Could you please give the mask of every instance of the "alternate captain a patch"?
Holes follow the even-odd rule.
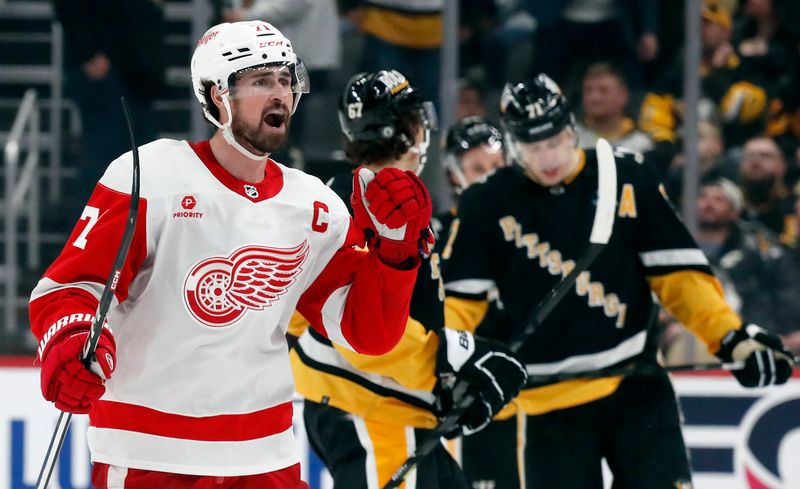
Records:
[[[629,217],[630,218],[637,218],[637,212],[634,189],[633,185],[629,183],[623,184],[618,210],[618,216],[621,218]]]

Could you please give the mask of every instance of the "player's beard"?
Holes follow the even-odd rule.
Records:
[[[240,140],[240,144],[244,143],[260,154],[271,154],[283,148],[288,140],[288,136],[291,122],[291,116],[287,108],[287,117],[284,123],[285,130],[281,134],[267,133],[261,130],[262,124],[266,124],[264,120],[268,111],[268,109],[263,113],[260,121],[255,125],[244,122],[238,118],[234,117],[232,122],[231,129],[236,138]]]

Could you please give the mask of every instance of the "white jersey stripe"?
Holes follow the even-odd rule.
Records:
[[[646,267],[665,266],[707,265],[709,264],[707,259],[701,250],[690,248],[680,249],[662,250],[639,253],[640,258]]]
[[[542,364],[529,364],[525,367],[529,375],[549,375],[568,372],[578,372],[594,370],[612,365],[641,353],[646,343],[647,331],[642,331],[634,336],[622,342],[612,349],[596,353],[572,356],[558,362]]]
[[[351,285],[346,285],[334,291],[326,300],[322,308],[322,319],[328,338],[332,341],[352,351],[356,351],[346,340],[342,331],[341,325],[344,314],[345,303],[350,290]]]
[[[445,283],[445,289],[452,292],[468,294],[479,294],[488,292],[496,287],[494,280],[484,279],[464,279]]]
[[[366,452],[365,469],[367,481],[367,489],[380,489],[378,478],[378,474],[374,448],[364,419],[358,416],[354,415],[352,417],[359,442]]]
[[[107,474],[107,478],[106,485],[107,489],[124,489],[125,480],[126,480],[128,472],[128,468],[115,465],[109,465]]]
[[[203,475],[230,476],[259,474],[279,470],[299,463],[299,450],[291,428],[282,433],[254,440],[245,441],[208,443],[182,439],[162,437],[128,431],[98,428],[89,426],[88,440],[92,455],[92,462],[98,462],[114,465],[135,467],[139,469],[193,475]],[[125,445],[125,454],[121,456],[106,452],[103,448],[119,444]]]
[[[71,288],[77,288],[85,291],[91,294],[99,301],[101,295],[105,285],[94,282],[75,282],[63,284],[55,281],[47,277],[43,277],[37,284],[31,294],[29,302],[33,301],[51,293]],[[118,304],[118,301],[115,296],[112,300],[112,308]]]
[[[404,428],[406,441],[406,457],[409,458],[415,454],[417,445],[416,444],[415,431],[414,427],[407,426]],[[417,489],[417,477],[416,466],[409,473],[405,480],[406,485],[406,489]]]

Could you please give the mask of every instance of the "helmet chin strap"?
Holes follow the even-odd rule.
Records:
[[[225,124],[221,124],[217,119],[211,116],[205,108],[204,109],[207,115],[207,118],[217,127],[222,130],[223,137],[226,142],[236,150],[248,158],[253,160],[260,161],[266,159],[269,155],[257,155],[252,153],[243,147],[235,138],[232,132],[231,127],[233,116],[229,100],[227,94],[221,97],[228,116],[228,120]]]
[[[411,152],[419,155],[419,163],[414,173],[418,176],[421,175],[427,161],[427,152],[430,142],[430,130],[425,127],[423,141],[417,146],[413,146],[408,150]]]

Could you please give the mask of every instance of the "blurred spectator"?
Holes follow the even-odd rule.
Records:
[[[795,200],[784,181],[786,170],[786,161],[780,148],[774,140],[768,137],[760,136],[751,139],[745,144],[740,165],[740,178],[739,183],[744,193],[745,203],[745,219],[759,221],[773,231],[783,243],[789,244],[797,240],[796,231],[791,224],[794,218],[794,206]]]
[[[734,181],[738,175],[738,168],[723,158],[725,147],[719,127],[707,121],[700,121],[698,129],[698,168],[700,181],[710,181],[725,177]],[[670,167],[665,183],[666,189],[671,201],[676,205],[680,205],[682,196],[683,176],[685,161],[685,153],[680,153],[674,159]]]
[[[497,27],[499,9],[496,0],[472,0],[463,3],[459,11],[459,53],[460,73],[465,74],[471,72],[473,68],[478,68],[492,63],[493,59],[498,53],[491,52],[491,38]]]
[[[587,64],[602,60],[614,62],[625,75],[632,89],[637,90],[642,87],[641,63],[655,59],[659,49],[656,31],[658,20],[656,0],[526,0],[525,6],[538,23],[535,44],[535,67],[537,72],[546,72],[562,86],[568,86],[570,76],[581,71]]]
[[[629,91],[623,74],[611,64],[602,62],[590,65],[583,77],[582,90],[582,101],[583,117],[576,127],[580,146],[586,148],[594,148],[598,138],[606,138],[613,146],[620,146],[641,152],[650,151],[654,145],[649,135],[637,129],[635,122],[624,114],[629,100]]]
[[[486,117],[487,111],[485,104],[485,100],[486,92],[482,85],[476,82],[463,79],[460,83],[456,111],[456,120],[460,120],[472,116]]]
[[[341,43],[338,23],[336,19],[336,0],[253,0],[244,2],[242,8],[227,10],[224,14],[225,21],[234,22],[245,20],[263,20],[270,23],[283,32],[293,43],[293,49],[304,62],[309,72],[312,83],[318,85],[323,84],[328,72],[339,68],[341,60]]]
[[[797,59],[796,46],[792,46],[792,38],[786,28],[781,16],[781,4],[786,2],[768,0],[746,0],[744,8],[744,16],[737,21],[734,36],[737,51],[744,63],[751,64],[750,69],[758,72],[767,80],[776,87],[776,91],[784,91],[792,86],[797,74]]]
[[[439,89],[440,53],[443,24],[442,18],[443,0],[339,0],[340,11],[365,35],[361,65],[361,71],[372,72],[387,69],[395,69],[405,74],[414,86],[418,87],[424,99],[433,101],[438,109]]]
[[[131,149],[130,137],[120,102],[120,97],[126,97],[136,132],[136,141],[140,146],[157,138],[157,118],[152,104],[164,88],[165,61],[164,52],[165,23],[162,3],[156,0],[53,0],[55,16],[64,28],[64,79],[66,96],[75,101],[80,111],[82,126],[82,160],[78,167],[77,191],[71,197],[78,206],[87,200],[95,182],[99,180],[109,162]]]
[[[779,335],[787,335],[800,331],[800,285],[798,264],[779,242],[774,234],[760,223],[740,221],[743,202],[741,191],[728,179],[719,179],[703,184],[698,200],[698,221],[699,227],[696,237],[699,246],[705,253],[725,289],[727,302],[748,322],[753,322]]]
[[[312,90],[318,93],[325,90],[332,73],[341,66],[341,40],[335,0],[246,0],[240,8],[223,11],[224,21],[235,22],[243,20],[263,20],[273,25],[292,41],[294,50],[307,67]],[[292,129],[290,133],[289,144],[296,148],[300,147],[305,135],[304,127],[308,111],[314,107],[308,103],[299,105],[297,111],[292,118]]]
[[[720,5],[719,0],[704,0],[701,37],[702,49],[700,72],[702,79],[702,97],[709,99],[719,109],[725,143],[730,147],[739,147],[748,138],[764,131],[768,99],[764,79],[753,67],[742,63],[731,42],[732,22],[731,13]],[[654,84],[652,92],[645,97],[640,114],[640,127],[651,135],[656,143],[663,141],[677,141],[676,129],[683,112],[682,105],[676,102],[683,94],[683,53],[681,53]]]

